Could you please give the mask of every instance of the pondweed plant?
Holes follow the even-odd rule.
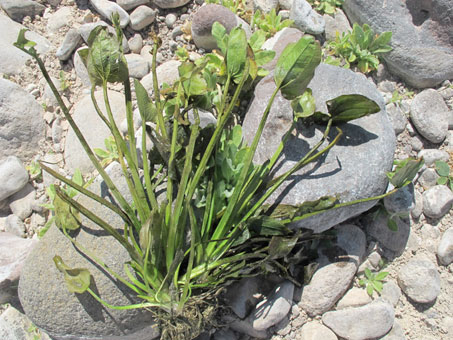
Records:
[[[379,55],[391,51],[391,46],[387,44],[391,41],[392,32],[384,32],[380,35],[375,33],[366,23],[362,27],[355,23],[352,30],[347,33],[342,33],[341,35],[337,32],[335,40],[328,43],[327,48],[328,58],[325,60],[332,64],[345,63],[344,67],[350,67],[355,64],[361,72],[366,73],[376,70],[379,64]],[[341,57],[340,62],[336,61],[334,57]]]
[[[141,120],[142,150],[146,150],[146,134],[152,139],[155,147],[151,154],[142,153],[143,181],[138,165],[132,107],[132,93],[127,66],[121,47],[122,36],[117,15],[112,18],[118,34],[114,37],[103,27],[94,28],[88,40],[89,49],[83,56],[93,85],[91,90],[93,102],[98,114],[112,133],[118,152],[118,158],[133,201],[129,203],[116,187],[87,143],[57,91],[31,41],[25,39],[25,29],[20,32],[16,46],[34,58],[55,95],[65,117],[118,204],[114,204],[42,164],[43,169],[81,193],[105,206],[125,222],[122,234],[58,187],[54,187],[59,203],[57,225],[73,244],[114,277],[130,288],[142,301],[133,305],[113,306],[99,297],[91,288],[91,274],[85,268],[69,268],[61,257],[55,255],[54,262],[63,275],[69,290],[78,294],[87,292],[106,307],[118,309],[150,308],[158,312],[158,318],[162,321],[162,339],[180,339],[196,336],[203,327],[203,320],[195,315],[203,315],[203,301],[212,297],[221,287],[238,278],[272,270],[296,282],[303,282],[291,268],[307,258],[302,251],[313,236],[310,232],[288,229],[287,224],[327,210],[384,197],[410,182],[421,162],[413,159],[393,175],[391,180],[396,189],[380,196],[341,204],[334,196],[292,207],[270,207],[264,204],[270,196],[289,176],[329,151],[343,135],[339,124],[379,111],[378,104],[358,94],[341,96],[328,102],[328,113],[315,112],[312,95],[306,89],[321,59],[321,47],[313,38],[307,35],[286,47],[278,61],[273,76],[276,87],[267,105],[252,143],[248,145],[242,142],[241,129],[233,124],[233,112],[244,89],[254,83],[259,76],[259,49],[250,42],[241,28],[235,28],[228,34],[218,22],[212,27],[219,49],[219,54],[210,54],[194,63],[184,61],[179,68],[180,79],[171,87],[160,88],[157,79],[155,62],[160,40],[154,35],[152,75],[154,82],[152,99],[137,79],[134,84]],[[123,260],[127,277],[120,276],[71,236],[72,231],[79,228],[81,214],[112,235],[128,251],[130,258]],[[283,138],[275,154],[265,164],[256,164],[252,161],[275,97],[279,92],[292,103],[295,110],[293,126]],[[273,179],[268,178],[279,158],[285,144],[300,119],[321,123],[325,130],[322,139],[286,173]],[[114,119],[108,96],[107,85],[111,82],[121,82],[124,88],[128,134],[123,138]],[[217,122],[204,129],[200,128],[200,108],[213,112]],[[96,85],[103,89],[106,112],[101,112],[94,95]],[[164,199],[158,199],[155,188],[164,182],[166,187]],[[331,140],[328,136],[333,127],[337,133]]]

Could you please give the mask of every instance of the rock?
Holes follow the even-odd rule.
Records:
[[[350,307],[359,307],[367,304],[371,302],[371,297],[367,294],[366,290],[361,288],[355,287],[351,289],[341,298],[336,307],[337,310],[344,309]]]
[[[268,13],[273,9],[277,10],[277,8],[279,4],[279,0],[253,0],[253,6],[255,11],[258,10],[262,11],[260,12],[263,13]]]
[[[222,329],[218,331],[214,334],[212,339],[215,340],[237,340],[237,336],[235,334],[232,330],[227,328],[228,329]],[[210,339],[209,336],[208,339]]]
[[[232,284],[227,290],[225,296],[225,300],[227,304],[231,309],[239,318],[244,319],[253,310],[260,299],[260,296],[269,294],[272,288],[274,288],[268,280],[261,276],[255,276],[257,277],[244,278]]]
[[[443,185],[437,185],[423,192],[423,213],[427,216],[433,218],[440,218],[446,214],[450,209],[453,203],[453,194],[447,186]]]
[[[161,8],[165,9],[181,7],[188,3],[191,0],[153,0],[153,3]]]
[[[294,26],[298,28],[302,31],[307,33],[316,35],[324,33],[325,27],[325,22],[323,17],[315,11],[307,1],[303,0],[294,0],[290,12],[290,19],[294,21]]]
[[[398,271],[398,284],[405,294],[412,300],[419,303],[429,303],[434,301],[440,293],[440,276],[435,265],[428,259],[423,257],[416,257],[411,260]]]
[[[353,225],[342,225],[337,227],[337,240],[335,248],[324,248],[318,251],[319,258],[317,261],[319,265],[309,284],[303,287],[302,294],[299,305],[304,310],[311,316],[320,315],[329,310],[342,297],[349,287],[353,279],[361,260],[365,253],[366,241],[365,235],[361,229]]]
[[[82,39],[77,29],[72,28],[71,27],[66,34],[62,44],[58,49],[56,53],[56,55],[58,59],[63,61],[68,60],[71,56],[73,52],[77,47],[81,41]]]
[[[415,191],[415,206],[413,210],[411,211],[411,215],[414,219],[418,219],[421,215],[423,212],[423,197],[421,193],[417,191]]]
[[[290,10],[292,6],[293,0],[279,0],[279,5],[281,9],[286,10]]]
[[[410,117],[412,122],[420,134],[432,143],[441,143],[446,137],[448,130],[448,108],[440,94],[433,89],[427,89],[416,95],[412,101]]]
[[[323,323],[333,331],[336,335],[348,340],[362,340],[378,338],[384,335],[392,328],[394,321],[394,311],[392,306],[385,302],[378,301],[361,307],[344,309],[343,310],[327,312],[322,317]]]
[[[275,36],[269,39],[263,44],[262,49],[271,50],[276,52],[274,59],[268,63],[263,66],[269,71],[274,69],[280,56],[284,49],[289,43],[296,42],[305,34],[298,29],[286,27],[282,30],[278,32]]]
[[[129,71],[129,76],[135,78],[141,79],[142,78],[149,73],[149,62],[139,55],[135,54],[127,54],[125,56],[127,63]]]
[[[29,16],[33,18],[34,16],[38,15],[42,15],[45,9],[45,6],[35,1],[29,0],[0,0],[0,5],[5,11],[11,19],[20,22],[25,16]]]
[[[437,251],[437,256],[441,264],[447,266],[451,263],[453,262],[453,228],[450,228],[446,231],[445,231],[438,246]]]
[[[68,24],[69,19],[72,15],[70,7],[65,6],[60,8],[56,11],[56,12],[52,14],[48,20],[47,27],[49,31],[53,33],[57,33],[60,29]]]
[[[326,340],[336,340],[338,339],[336,335],[328,328],[321,324],[316,322],[308,322],[302,326],[299,340],[317,340],[321,339]]]
[[[26,232],[25,226],[21,219],[17,216],[13,214],[9,214],[6,220],[5,229],[6,232],[14,235],[20,237],[24,237],[25,235],[25,230]]]
[[[102,21],[97,21],[99,22],[92,23],[88,23],[81,25],[78,29],[79,33],[85,42],[86,44],[88,41],[88,39],[91,32],[95,27],[99,26],[103,26],[107,27],[109,33],[113,34],[116,38],[116,32],[114,28],[106,23]],[[123,32],[122,42],[123,52],[128,54],[129,50],[129,46],[126,38]]]
[[[257,304],[255,311],[249,316],[254,329],[258,331],[264,331],[284,319],[291,309],[291,306],[294,289],[294,284],[289,281],[285,281],[276,286],[272,294]]]
[[[453,60],[452,29],[451,12],[453,8],[453,4],[450,0],[428,1],[413,1],[387,0],[384,7],[382,2],[375,1],[370,3],[360,0],[346,0],[342,7],[351,22],[365,23],[370,25],[375,32],[381,33],[390,30],[393,34],[390,44],[394,50],[381,55],[390,71],[404,80],[407,84],[417,88],[433,87],[445,80],[453,78]]]
[[[130,25],[133,30],[139,31],[148,26],[152,24],[155,20],[156,15],[156,11],[146,6],[140,6],[137,8],[131,13],[130,18],[131,22]]]
[[[19,74],[26,61],[32,58],[31,57],[14,46],[13,43],[17,41],[19,30],[25,27],[20,24],[15,22],[1,12],[0,14],[0,32],[3,32],[0,36],[0,72],[7,74]],[[51,45],[49,41],[40,35],[29,30],[25,35],[30,40],[36,42],[35,48],[40,55],[47,53],[51,47]]]
[[[88,47],[82,47],[78,49],[77,49],[73,57],[74,68],[77,76],[79,77],[85,87],[91,87],[91,83],[87,68],[86,67],[83,62],[81,56],[80,58],[79,52],[82,50],[88,49]]]
[[[0,159],[0,201],[1,201],[20,191],[28,182],[29,176],[22,163],[16,156],[10,156],[4,159]]]
[[[366,227],[367,234],[377,240],[380,246],[391,251],[398,256],[403,253],[408,241],[410,233],[410,225],[402,219],[396,216],[393,218],[396,223],[399,230],[393,232],[388,226],[388,216],[381,214],[376,218],[369,216],[365,217],[363,223]]]
[[[411,210],[415,208],[415,201],[414,186],[412,183],[402,188],[397,190],[396,192],[389,196],[385,197],[383,201],[384,205],[388,212],[392,213],[405,214],[409,214]]]
[[[105,0],[89,0],[91,4],[98,13],[106,19],[111,20],[112,13],[118,13],[120,20],[120,24],[121,28],[125,28],[129,23],[130,19],[128,13],[121,7],[117,4],[111,1]]]
[[[211,50],[216,48],[217,44],[215,39],[211,33],[213,23],[216,21],[223,25],[228,33],[235,27],[240,26],[245,30],[247,37],[250,37],[251,33],[250,26],[230,10],[220,5],[212,4],[204,6],[197,10],[193,17],[191,29],[193,41],[198,48],[202,48],[206,50]]]
[[[144,45],[140,52],[140,55],[146,60],[147,60],[150,66],[150,70],[151,69],[153,58],[153,57],[152,53],[153,49],[151,45]]]
[[[347,124],[341,125],[344,135],[340,142],[331,149],[319,164],[308,166],[294,174],[291,181],[287,181],[274,192],[266,202],[270,204],[275,203],[297,205],[307,201],[315,201],[321,197],[338,195],[341,203],[382,194],[388,186],[386,173],[392,167],[395,144],[395,136],[384,110],[376,114],[361,118]],[[325,102],[340,95],[355,93],[364,95],[374,100],[383,108],[383,99],[374,86],[364,76],[345,69],[329,65],[322,64],[316,69],[314,77],[308,86],[312,91],[316,101],[316,109],[326,112]],[[255,163],[261,164],[270,158],[277,148],[282,138],[293,122],[293,115],[290,103],[278,93],[272,107],[254,158]],[[289,139],[282,153],[283,157],[276,165],[276,177],[287,171],[308,152],[310,146],[315,145],[322,137],[324,126],[313,125],[305,126],[301,124],[298,128],[297,136]],[[254,93],[254,98],[246,114],[243,125],[244,139],[250,144],[256,133],[258,125],[275,85],[271,74],[259,82]],[[377,203],[374,201],[329,211],[292,224],[292,226],[312,229],[316,232],[321,232],[369,209]]]
[[[127,11],[134,9],[137,7],[141,5],[145,5],[150,4],[151,1],[149,0],[116,0],[117,4]]]
[[[138,54],[140,54],[141,49],[142,51],[143,44],[143,40],[140,34],[136,33],[133,37],[128,40],[128,44],[131,51],[132,52]]]
[[[405,115],[404,113],[399,106],[395,105],[395,103],[391,103],[391,104],[386,105],[386,110],[388,114],[389,119],[394,129],[395,133],[395,135],[398,135],[404,131],[408,122],[408,120]]]
[[[388,333],[383,337],[379,339],[381,340],[406,340],[406,338],[404,334],[404,332],[400,325],[397,321],[394,321],[393,327],[392,328],[389,333]]]
[[[222,319],[230,328],[240,333],[243,333],[248,335],[254,338],[263,339],[268,339],[269,337],[267,330],[257,331],[259,330],[254,329],[249,319],[244,320],[234,317],[230,315],[225,315]]]
[[[177,20],[177,16],[173,13],[169,13],[165,18],[165,23],[168,28],[172,29],[174,24],[175,24]]]
[[[424,149],[419,152],[417,156],[419,158],[423,158],[426,166],[428,166],[428,167],[432,165],[437,161],[442,160],[440,161],[448,162],[448,161],[450,157],[449,153],[443,150],[435,149]]]
[[[91,148],[105,148],[103,141],[111,135],[110,131],[101,119],[96,112],[90,95],[87,95],[75,103],[74,112],[72,116]],[[83,173],[87,173],[93,171],[94,167],[85,152],[72,129],[70,129],[66,137],[64,157],[66,165],[73,173],[77,168]],[[125,117],[125,111],[126,111],[123,94],[113,91],[109,91],[108,95],[115,119],[116,123],[119,125]],[[102,93],[102,89],[95,92],[95,97],[102,112],[106,112]]]
[[[177,60],[170,60],[160,65],[156,68],[156,72],[159,85],[160,87],[164,82],[171,86],[179,77],[179,73],[178,68],[181,64],[181,62]],[[152,72],[144,77],[141,81],[142,84],[148,92],[153,92],[153,77]]]
[[[437,185],[437,180],[438,180],[440,176],[438,175],[436,170],[432,168],[426,168],[420,175],[417,180],[420,185],[425,189],[428,189]]]
[[[62,275],[53,263],[53,257],[58,254],[67,265],[73,268],[87,268],[92,276],[92,288],[104,299],[113,305],[127,305],[137,302],[133,292],[94,263],[71,243],[58,228],[52,226],[29,255],[23,268],[19,283],[19,297],[25,312],[35,325],[45,330],[51,336],[57,340],[72,338],[93,338],[105,340],[141,339],[148,340],[158,337],[158,330],[153,321],[152,313],[143,309],[123,310],[108,309],[99,303],[89,294],[75,294],[68,291]],[[107,234],[99,227],[82,216],[82,226],[73,237],[87,249],[91,250],[108,266],[122,277],[126,277],[123,266],[129,258],[127,251],[111,236]],[[117,214],[112,214],[110,210],[82,195],[78,200],[82,205],[89,206],[91,211],[111,225],[115,229],[122,230],[123,222]],[[112,163],[105,169],[127,201],[131,199],[119,163]],[[113,202],[112,195],[99,177],[90,185],[89,190]]]
[[[0,338],[7,340],[32,340],[36,339],[45,340],[50,340],[49,336],[43,332],[39,330],[31,331],[35,327],[32,323],[25,315],[20,313],[18,310],[11,306],[9,306],[0,316]]]
[[[22,189],[9,197],[9,206],[14,215],[18,216],[22,220],[23,220],[31,215],[33,206],[35,199],[36,193],[34,187],[30,184],[27,183]]]
[[[331,40],[331,41],[335,40],[337,32],[341,36],[342,34],[352,30],[351,26],[345,14],[341,9],[337,8],[337,9],[333,16],[326,14],[322,15],[325,22],[325,34],[326,40]]]
[[[0,287],[7,287],[19,280],[20,273],[24,262],[28,254],[33,248],[37,244],[36,240],[22,238],[7,232],[0,232]]]
[[[395,308],[401,296],[401,291],[397,284],[393,281],[388,281],[384,283],[383,288],[381,294],[381,298],[387,301],[393,305]]]

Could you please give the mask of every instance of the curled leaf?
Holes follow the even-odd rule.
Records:
[[[291,100],[291,105],[293,109],[295,119],[304,118],[305,118],[309,117],[313,115],[315,111],[315,99],[312,94],[312,91],[308,88],[303,94],[292,101]]]
[[[353,95],[343,95],[331,100],[327,102],[328,111],[332,118],[334,123],[342,123],[359,118],[363,117],[370,114],[376,113],[380,111],[380,107],[372,100],[364,96],[355,94]]]
[[[83,268],[70,268],[65,264],[60,256],[57,255],[52,258],[58,270],[64,274],[64,278],[67,285],[68,290],[73,293],[82,294],[89,288],[91,279],[91,275],[87,269]]]

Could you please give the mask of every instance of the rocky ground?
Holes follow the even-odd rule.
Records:
[[[235,318],[222,321],[230,325],[200,339],[248,339],[254,337],[272,339],[355,339],[418,340],[451,339],[453,335],[453,227],[453,217],[450,211],[453,201],[453,193],[446,185],[437,185],[438,174],[434,168],[435,160],[451,161],[453,145],[453,114],[453,83],[447,80],[424,90],[415,88],[390,73],[384,64],[368,78],[382,95],[396,138],[395,159],[423,156],[426,164],[413,184],[396,198],[385,200],[387,211],[409,214],[398,219],[398,233],[388,231],[386,216],[373,218],[368,214],[363,214],[338,227],[338,244],[350,258],[332,261],[325,256],[320,259],[321,265],[310,284],[302,291],[286,281],[260,288],[259,279],[251,279],[238,285],[239,294],[228,299],[233,311],[243,320]],[[0,126],[3,114],[14,106],[25,113],[34,128],[25,138],[31,144],[10,152],[8,145],[13,145],[16,136],[8,136],[4,129],[24,130],[20,125],[0,127],[0,287],[0,303],[9,302],[22,311],[17,299],[18,264],[38,241],[37,235],[50,216],[41,204],[47,201],[45,189],[54,180],[46,174],[41,178],[33,174],[33,162],[39,159],[51,163],[66,175],[71,175],[77,167],[87,174],[93,170],[73,144],[68,127],[35,62],[17,57],[5,58],[0,63],[2,79],[0,83]],[[89,117],[89,106],[83,100],[89,92],[87,75],[73,51],[83,45],[83,32],[90,32],[87,25],[103,20],[102,11],[92,5],[97,1],[51,0],[35,1],[36,7],[11,10],[6,1],[0,0],[0,26],[2,32],[11,31],[11,40],[0,41],[4,54],[17,35],[13,24],[5,20],[9,16],[45,39],[40,46],[46,51],[43,58],[50,74],[55,80],[72,112],[83,112]],[[157,56],[160,80],[172,82],[177,65],[175,53],[178,47],[185,46],[194,60],[206,51],[193,43],[188,25],[204,1],[192,1],[179,7],[163,9],[145,0],[118,0],[129,12],[132,23],[124,29],[129,51],[127,60],[135,77],[140,78],[145,87],[149,86],[150,44],[149,32],[154,28],[164,42]],[[1,306],[0,333],[4,339],[28,339],[39,332],[20,319],[25,316],[6,304]],[[388,272],[382,294],[375,293],[370,298],[359,283],[365,269]],[[93,120],[86,120],[87,133],[91,133],[96,147],[103,147],[104,134]],[[345,29],[345,14],[338,12],[334,23],[329,25],[330,17],[326,17],[325,37],[332,36],[332,28]],[[148,8],[145,17],[131,15],[137,4]],[[287,1],[280,1],[282,16],[293,16]],[[31,103],[13,84],[31,94],[35,100]],[[262,9],[277,1],[255,1]],[[6,156],[18,156],[32,175],[30,179],[19,159]],[[111,91],[120,90],[119,86],[111,85]],[[10,329],[18,329],[14,336]]]

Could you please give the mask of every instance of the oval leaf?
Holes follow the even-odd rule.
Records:
[[[286,99],[293,99],[304,93],[306,87],[313,77],[315,69],[319,64],[321,60],[321,48],[318,42],[311,36],[303,36],[297,43],[288,44],[279,58],[275,69],[274,78],[277,87],[281,88],[282,94]]]
[[[328,111],[333,119],[333,123],[342,123],[365,116],[369,114],[376,113],[380,111],[380,107],[372,100],[364,96],[355,94],[356,95],[346,95],[340,96],[334,99],[327,102]]]
[[[291,102],[291,106],[292,106],[294,112],[294,116],[296,119],[309,117],[313,115],[315,111],[315,99],[312,94],[312,90],[308,89],[304,92],[304,94],[298,97]]]
[[[231,31],[229,36],[226,60],[228,73],[229,73],[237,83],[241,77],[243,70],[245,66],[247,55],[247,40],[246,35],[244,30],[238,27],[236,27]]]
[[[67,285],[68,290],[73,293],[83,294],[90,286],[91,276],[88,270],[84,268],[76,268],[72,269],[65,264],[60,256],[56,255],[53,260],[58,270],[64,274],[64,278]]]

